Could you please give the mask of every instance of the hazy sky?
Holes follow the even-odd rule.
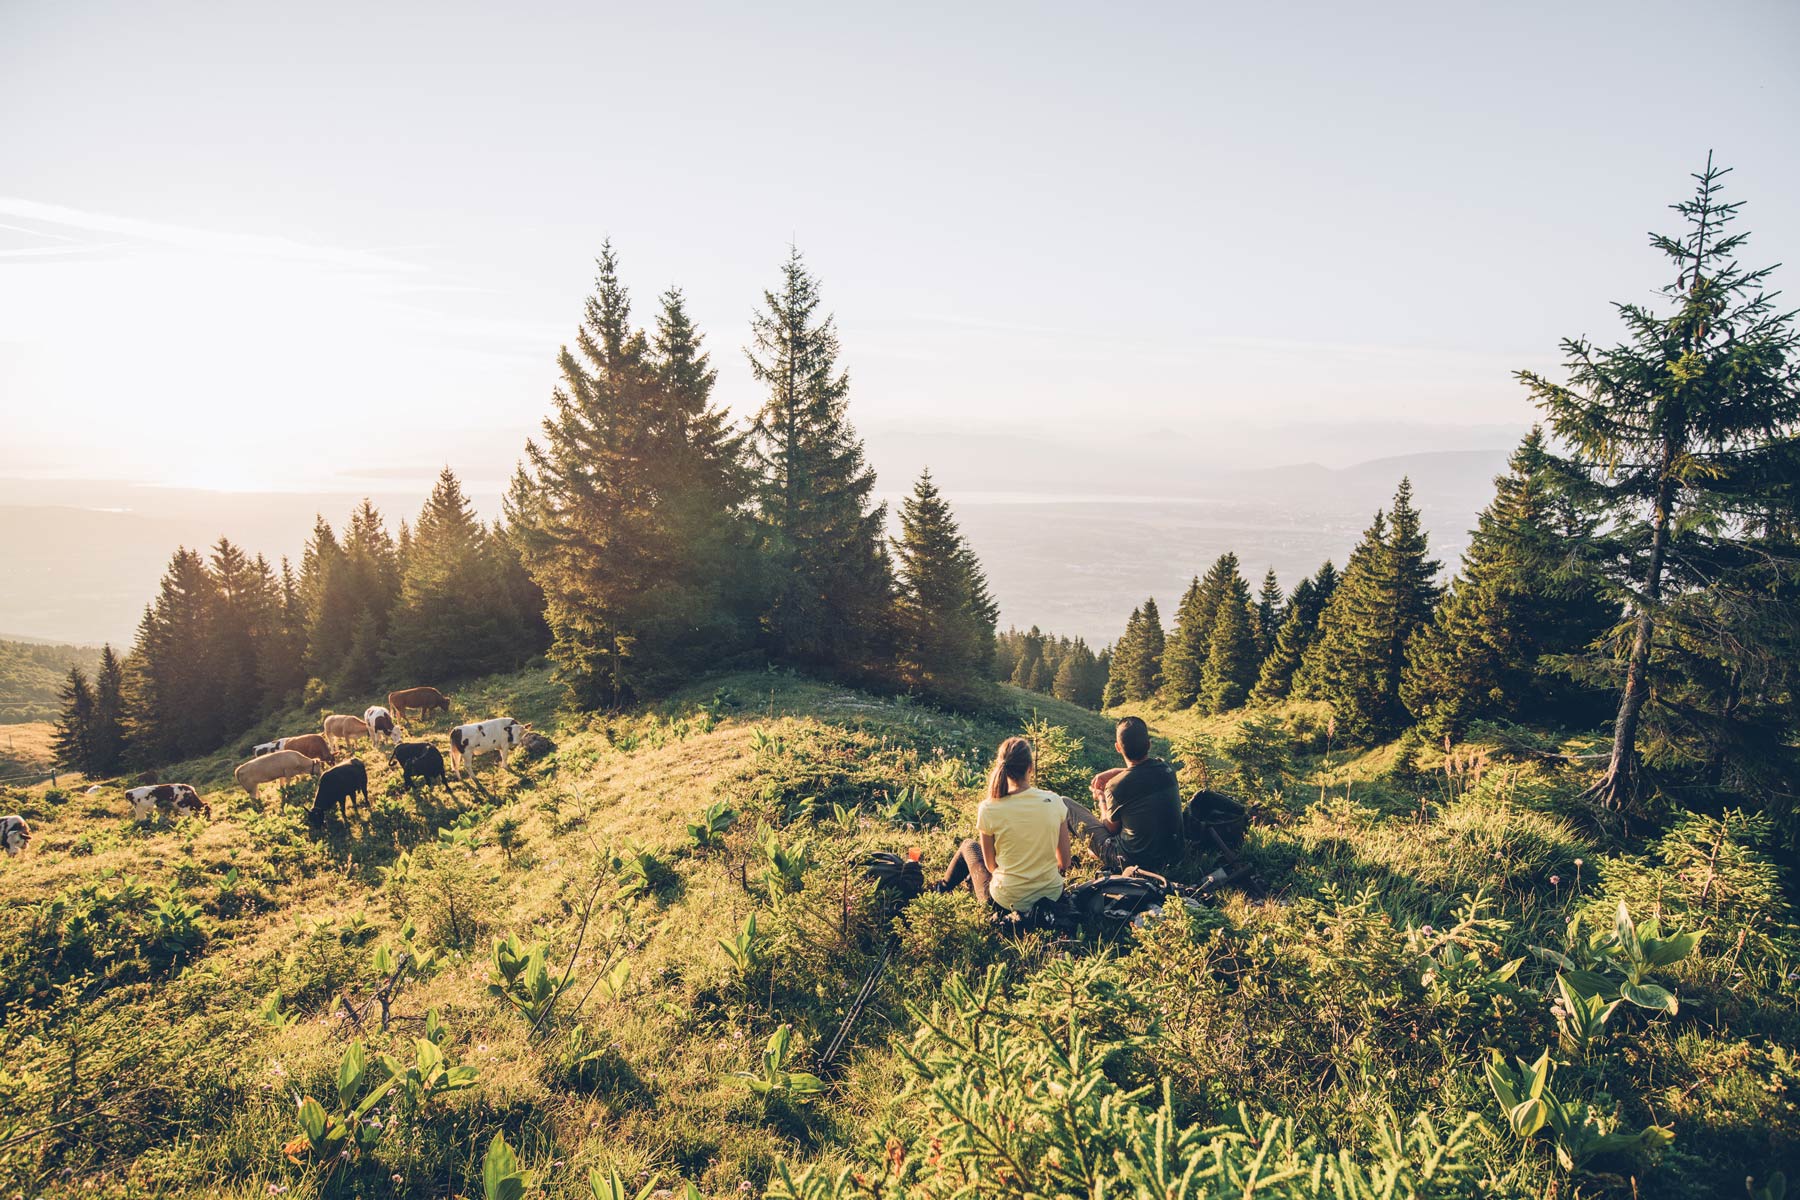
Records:
[[[757,402],[741,353],[749,316],[793,240],[819,274],[841,325],[856,420],[867,432],[1017,429],[1077,441],[1136,427],[1172,432],[1243,464],[1368,456],[1354,429],[1416,425],[1425,444],[1486,444],[1532,416],[1511,369],[1552,365],[1559,335],[1612,333],[1609,300],[1641,298],[1666,275],[1644,243],[1711,149],[1732,167],[1758,262],[1794,258],[1800,245],[1800,5],[1781,3],[966,5],[688,5],[95,4],[9,0],[0,14],[0,470],[245,488],[418,483],[446,459],[479,484],[499,477],[546,408],[557,346],[571,337],[601,239],[612,236],[644,320],[664,286],[683,287],[721,370],[721,398],[743,413]]]

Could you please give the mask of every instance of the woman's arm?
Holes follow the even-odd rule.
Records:
[[[1058,840],[1055,854],[1059,871],[1068,871],[1072,858],[1071,834],[1068,823],[1065,821],[1058,824]]]
[[[984,863],[990,872],[998,871],[998,866],[994,835],[989,833],[979,833],[979,843]]]

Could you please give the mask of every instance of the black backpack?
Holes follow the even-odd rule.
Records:
[[[1242,845],[1247,831],[1248,813],[1243,804],[1222,793],[1202,788],[1191,797],[1184,809],[1184,833],[1187,840],[1213,849],[1215,837],[1219,847],[1228,853]]]
[[[904,903],[918,896],[923,889],[924,882],[922,866],[919,861],[890,852],[880,851],[868,855],[861,864],[866,877],[874,881],[878,890]]]

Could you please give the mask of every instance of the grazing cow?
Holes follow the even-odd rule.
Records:
[[[252,757],[261,756],[282,748],[281,739],[256,744],[252,749]]]
[[[403,773],[403,786],[409,787],[415,776],[423,780],[428,786],[434,782],[447,784],[444,761],[441,752],[433,745],[427,742],[400,742],[395,746],[393,756]]]
[[[365,711],[362,718],[369,731],[372,746],[378,743],[378,739],[385,739],[389,744],[398,745],[399,734],[393,718],[388,709],[378,706],[372,706]]]
[[[277,749],[296,751],[329,765],[336,761],[336,754],[327,738],[319,734],[305,734],[280,738],[276,744]]]
[[[507,752],[520,744],[529,727],[509,717],[501,717],[457,726],[450,731],[451,763],[462,774],[472,778],[474,773],[472,761],[476,755],[488,752],[497,753],[503,762]]]
[[[296,750],[280,749],[251,759],[237,767],[233,775],[237,782],[254,801],[258,799],[261,785],[272,782],[277,783],[299,776],[319,776],[324,768],[317,760]]]
[[[131,805],[134,819],[144,821],[159,811],[173,818],[200,813],[211,819],[210,804],[204,801],[193,787],[187,784],[156,784],[127,789],[124,794]]]
[[[0,843],[8,856],[16,856],[26,848],[31,838],[31,831],[28,824],[22,816],[15,814],[0,816]]]
[[[309,820],[314,826],[323,826],[331,809],[335,805],[340,821],[347,821],[346,803],[359,794],[366,810],[369,804],[366,768],[360,759],[353,758],[324,772],[321,777],[311,805]]]
[[[360,717],[344,714],[329,714],[323,720],[323,735],[334,743],[341,742],[346,743],[355,738],[370,738],[369,729]]]
[[[389,693],[387,707],[403,721],[406,717],[408,709],[418,709],[421,720],[431,711],[441,709],[447,712],[450,706],[447,698],[436,687],[420,686]]]

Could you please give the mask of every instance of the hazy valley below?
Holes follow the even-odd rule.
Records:
[[[1505,449],[1448,451],[1379,459],[1338,470],[1312,464],[1253,470],[1184,465],[1171,455],[1136,464],[1116,452],[1039,444],[1026,467],[994,472],[975,447],[940,444],[873,449],[890,502],[925,460],[931,462],[989,576],[1001,608],[1001,625],[1038,626],[1102,645],[1116,637],[1132,607],[1150,594],[1169,610],[1187,581],[1228,549],[1254,578],[1272,566],[1287,588],[1329,556],[1340,564],[1376,509],[1387,503],[1401,475],[1412,477],[1437,558],[1453,564],[1505,458]],[[138,486],[113,482],[0,479],[0,635],[126,645],[176,546],[210,546],[223,534],[253,553],[296,559],[318,513],[338,526],[367,493],[393,528],[415,516],[431,478],[422,470],[416,489],[252,493]],[[484,516],[499,515],[498,491],[474,486],[470,495]]]

